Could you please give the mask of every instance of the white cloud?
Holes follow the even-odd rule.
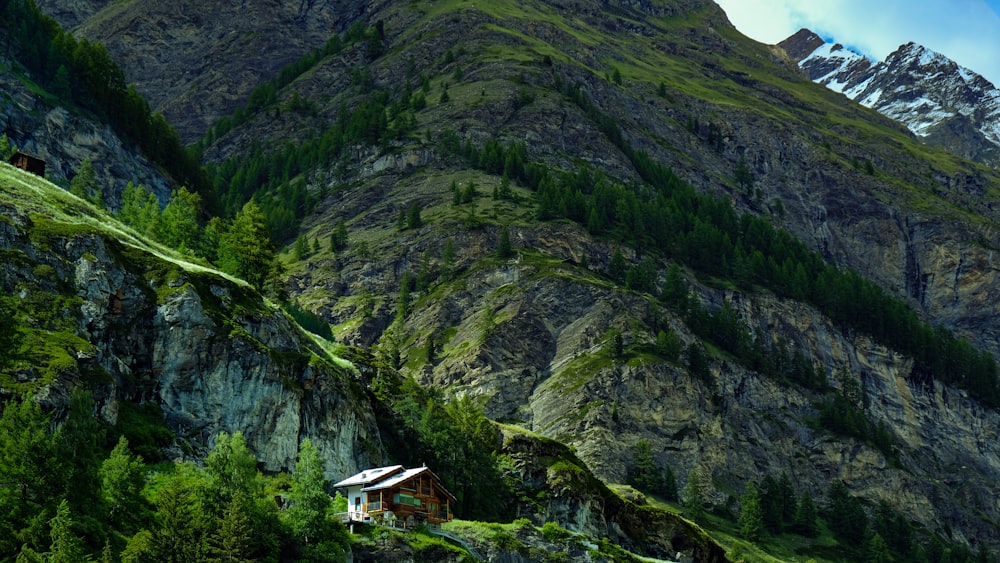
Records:
[[[986,77],[1000,87],[1000,16],[982,0],[716,0],[739,30],[758,41],[771,44],[776,43],[803,27],[856,49],[875,59],[882,59],[901,45],[911,41],[943,54]]]

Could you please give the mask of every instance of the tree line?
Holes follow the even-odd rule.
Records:
[[[439,138],[438,148],[462,158],[471,166],[494,173],[503,173],[535,192],[537,216],[541,220],[568,219],[585,226],[595,236],[605,236],[634,247],[640,255],[654,255],[684,264],[702,274],[730,281],[743,290],[764,287],[779,296],[811,303],[839,326],[869,335],[887,346],[915,358],[913,376],[921,380],[934,379],[967,390],[973,398],[992,408],[1000,406],[1000,382],[994,357],[954,335],[949,329],[924,323],[911,308],[853,270],[828,264],[820,256],[785,230],[777,229],[764,217],[737,214],[728,200],[696,192],[670,169],[626,142],[616,121],[605,115],[578,88],[557,77],[555,88],[582,110],[631,162],[643,182],[624,183],[607,178],[604,174],[585,165],[574,171],[559,171],[528,161],[523,144],[489,141],[478,147],[447,130]],[[610,274],[624,285],[627,267],[618,275]],[[751,365],[761,356],[752,352]]]
[[[57,422],[31,398],[7,401],[0,422],[0,557],[25,562],[60,561],[140,562],[145,561],[342,561],[349,542],[344,526],[330,517],[333,509],[317,450],[308,439],[302,441],[294,473],[264,478],[257,469],[258,462],[240,433],[217,435],[202,468],[189,463],[175,463],[153,470],[134,452],[118,428],[104,426],[94,418],[90,393],[78,390],[74,392],[65,418]],[[287,506],[279,507],[275,497],[288,498]]]

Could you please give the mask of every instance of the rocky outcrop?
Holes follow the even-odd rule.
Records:
[[[47,371],[27,367],[13,378],[23,387],[33,388],[55,407],[68,397],[67,389],[85,380],[95,391],[105,421],[114,424],[121,401],[157,404],[179,445],[169,455],[200,458],[219,432],[242,432],[265,471],[292,470],[301,440],[311,438],[323,457],[328,478],[339,478],[384,460],[379,434],[368,400],[353,381],[351,370],[339,364],[279,310],[245,284],[152,247],[134,236],[116,232],[107,219],[96,216],[90,226],[72,225],[45,216],[46,205],[31,201],[32,191],[16,184],[0,186],[3,200],[17,202],[1,209],[0,250],[17,260],[7,260],[1,269],[6,292],[17,288],[23,301],[33,295],[63,296],[74,306],[61,313],[74,321],[66,329],[66,341],[73,343],[72,360]],[[71,207],[75,199],[48,183],[27,176],[26,181],[65,199]]]
[[[35,93],[23,79],[14,73],[3,73],[0,77],[0,90],[3,94],[0,104],[0,134],[6,134],[10,142],[24,151],[46,161],[46,176],[55,183],[67,187],[84,160],[90,159],[105,203],[111,210],[120,207],[122,191],[129,182],[144,186],[155,194],[164,203],[168,200],[173,186],[141,152],[137,146],[120,138],[109,125],[94,118],[62,107],[52,106],[48,100]]]
[[[38,6],[79,37],[102,42],[139,92],[148,99],[153,110],[162,113],[175,128],[184,144],[195,141],[221,117],[231,115],[236,106],[245,102],[251,90],[263,81],[275,77],[279,70],[313,49],[320,47],[333,35],[345,31],[354,21],[363,21],[386,1],[355,0],[340,2],[243,0],[236,8],[239,17],[234,17],[233,6],[208,2],[184,1],[166,4],[158,2],[83,2],[56,0],[39,0]]]

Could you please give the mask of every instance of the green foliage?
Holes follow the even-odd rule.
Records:
[[[515,255],[511,242],[508,225],[504,225],[501,229],[498,239],[496,254],[498,258],[505,260],[511,258]]]
[[[337,252],[346,249],[348,244],[348,233],[346,225],[342,218],[338,222],[331,235],[330,242],[330,246],[331,252]]]
[[[793,529],[794,532],[805,537],[814,538],[819,535],[818,514],[812,496],[807,492],[803,492],[798,501],[794,518]]]
[[[188,191],[186,187],[182,187],[173,192],[170,199],[160,215],[158,234],[158,239],[163,243],[182,252],[198,250],[199,243],[199,230],[198,217],[201,210],[201,198],[198,194]]]
[[[137,186],[129,181],[122,194],[122,206],[116,215],[119,220],[144,235],[155,238],[159,231],[160,205],[155,195],[141,186]]]
[[[144,520],[148,509],[141,494],[145,481],[145,467],[141,457],[131,454],[126,437],[121,436],[108,458],[102,462],[99,473],[101,484],[100,490],[107,510],[108,521],[120,531],[136,532],[132,528]]]
[[[674,473],[669,465],[663,470],[658,466],[652,452],[650,443],[645,440],[639,440],[633,450],[632,464],[629,471],[629,482],[638,489],[645,492],[658,495],[667,500],[675,501],[679,499]]]
[[[440,136],[440,150],[462,156],[470,166],[495,174],[505,173],[534,190],[538,217],[543,220],[566,218],[584,225],[594,234],[609,234],[639,250],[656,249],[704,274],[734,280],[741,287],[765,286],[780,296],[810,302],[839,325],[850,326],[915,359],[914,378],[921,379],[939,378],[942,382],[959,386],[988,406],[1000,406],[1000,380],[993,355],[977,350],[945,329],[924,324],[914,311],[853,271],[825,264],[821,257],[786,231],[774,228],[765,218],[748,215],[738,216],[729,201],[699,193],[644,152],[634,149],[625,139],[616,120],[602,113],[583,93],[582,88],[557,78],[554,87],[583,111],[613,144],[626,155],[646,185],[631,187],[612,181],[585,167],[575,172],[555,172],[544,166],[528,162],[521,142],[505,146],[497,141],[487,141],[479,148],[448,130]],[[824,384],[803,358],[796,358],[794,370],[798,383],[821,389]],[[753,368],[768,368],[762,344],[740,359]],[[626,267],[613,256],[609,276],[619,283],[625,283]],[[675,284],[665,288],[665,300],[679,306],[685,305]],[[719,126],[709,123],[709,141],[721,148]],[[690,118],[689,127],[698,131],[697,118]]]
[[[70,184],[70,191],[78,197],[96,202],[100,202],[102,197],[102,191],[97,183],[95,173],[90,159],[85,159]]]
[[[819,422],[823,428],[835,434],[851,437],[867,442],[880,451],[889,459],[897,458],[896,448],[897,440],[891,429],[883,422],[876,423],[871,421],[865,413],[860,384],[856,378],[846,373],[841,373],[842,386],[840,391],[831,393],[818,404]]]
[[[17,152],[17,148],[11,144],[5,132],[4,134],[0,134],[0,160],[3,160],[4,162],[8,161],[13,154]]]
[[[6,486],[0,487],[0,553],[9,555],[14,553],[26,542],[32,548],[43,549],[38,532],[30,528],[48,520],[44,514],[54,512],[58,495],[64,491],[66,470],[59,456],[58,437],[49,431],[50,419],[33,400],[27,398],[22,400],[12,399],[5,404],[0,422],[0,482]]]
[[[738,524],[740,528],[741,535],[750,542],[757,542],[761,539],[764,529],[764,517],[762,508],[760,495],[757,488],[753,482],[747,484],[746,492],[741,496],[740,501],[741,509]]]
[[[328,518],[328,514],[332,509],[332,500],[325,491],[326,482],[321,461],[317,450],[308,438],[301,443],[289,497],[291,505],[286,512],[286,520],[293,536],[303,548],[298,560],[309,561],[345,561],[345,552],[348,542],[345,529],[338,521]]]
[[[397,319],[401,320],[408,316],[410,312],[411,302],[410,294],[411,288],[411,277],[409,271],[403,273],[403,275],[400,280],[400,285],[397,308]]]
[[[863,545],[868,531],[868,517],[861,502],[858,498],[851,496],[845,484],[839,479],[830,484],[827,495],[828,506],[824,516],[834,534],[846,545],[856,547]]]
[[[440,273],[441,278],[448,282],[453,279],[455,275],[455,267],[456,253],[453,239],[449,238],[444,243],[442,251]]]
[[[293,250],[293,255],[295,259],[301,261],[309,255],[310,251],[305,235],[301,234],[296,238]]]
[[[626,288],[636,291],[650,293],[655,290],[656,274],[657,274],[656,265],[652,258],[646,256],[639,264],[627,270],[624,280]]]
[[[58,430],[57,441],[58,458],[65,460],[65,482],[62,494],[68,500],[71,510],[76,516],[80,530],[85,534],[90,544],[96,546],[103,543],[100,521],[104,516],[103,499],[101,493],[101,479],[99,473],[103,457],[104,429],[94,417],[94,404],[90,393],[78,387],[72,391],[66,418]]]
[[[406,229],[417,229],[424,225],[421,216],[421,210],[419,204],[415,202],[408,208],[408,211],[406,217]]]
[[[705,512],[703,492],[702,491],[703,485],[698,470],[692,469],[688,474],[688,478],[681,496],[681,501],[687,515],[692,519],[698,519],[704,517]]]
[[[74,522],[70,514],[69,503],[64,499],[59,505],[55,515],[50,521],[51,533],[51,541],[50,550],[45,559],[50,563],[78,563],[90,561],[83,542],[73,531]]]
[[[259,291],[263,288],[273,264],[275,256],[264,214],[254,200],[249,200],[237,215],[229,229],[221,237],[219,251],[219,267],[226,272],[244,279]]]
[[[672,362],[676,362],[680,357],[682,352],[683,346],[679,338],[675,332],[669,329],[666,331],[660,330],[657,335],[656,344],[656,352],[665,359]]]
[[[735,169],[734,176],[735,181],[738,187],[744,190],[750,190],[753,186],[753,176],[744,158],[741,157],[739,160]]]
[[[619,247],[616,247],[609,264],[608,275],[612,280],[619,284],[624,283],[626,279],[627,267],[623,256]]]
[[[433,468],[447,489],[458,497],[457,507],[453,507],[457,516],[464,519],[493,520],[508,518],[507,488],[497,468],[497,431],[485,416],[482,406],[469,396],[464,396],[444,405],[439,395],[424,389],[410,378],[403,381],[389,397],[388,414],[383,418],[390,450],[395,452],[395,462],[407,465],[418,465],[424,463]]]
[[[118,435],[125,437],[131,446],[132,450],[147,462],[156,462],[163,459],[162,449],[174,442],[174,433],[166,427],[162,411],[158,404],[153,402],[135,403],[123,401],[119,405],[118,421],[115,429]]]

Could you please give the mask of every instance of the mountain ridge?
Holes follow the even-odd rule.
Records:
[[[839,44],[824,43],[814,32],[803,29],[779,44],[807,73],[811,79],[847,96],[898,121],[927,143],[943,147],[964,157],[997,166],[1000,143],[1000,90],[980,75],[937,53],[911,42],[902,45],[883,60],[875,63]]]

